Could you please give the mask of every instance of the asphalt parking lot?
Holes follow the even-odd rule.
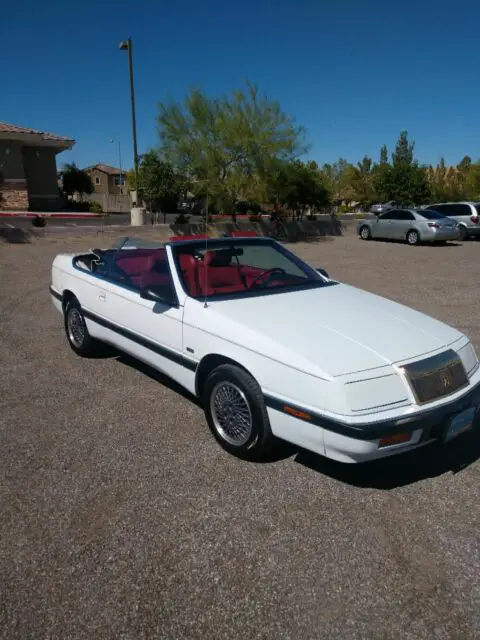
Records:
[[[34,240],[31,244],[0,244],[0,321],[1,405],[0,490],[0,626],[2,638],[74,639],[78,638],[259,639],[401,638],[480,639],[480,435],[463,436],[446,448],[433,447],[365,466],[342,466],[288,447],[280,447],[277,460],[262,465],[238,461],[221,450],[211,437],[200,409],[169,382],[122,356],[84,361],[73,354],[64,337],[61,317],[53,310],[48,291],[51,261],[56,253],[113,243],[113,235],[77,231],[77,236],[54,235]],[[477,241],[442,247],[417,247],[381,242],[365,243],[351,235],[316,243],[294,245],[292,249],[336,278],[423,310],[468,333],[480,353],[480,245]]]

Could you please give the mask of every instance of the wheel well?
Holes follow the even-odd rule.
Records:
[[[69,290],[64,290],[62,297],[62,307],[64,310],[68,301],[76,298],[76,296]]]
[[[236,361],[220,354],[209,354],[202,359],[196,373],[195,388],[197,397],[201,398],[203,392],[205,381],[212,370],[223,364],[227,364],[234,365],[244,370],[250,375],[252,375],[246,368]]]
[[[411,227],[407,232],[405,237],[407,238],[410,232],[414,231],[415,232],[416,232],[420,239],[420,231],[419,233],[418,229]]]

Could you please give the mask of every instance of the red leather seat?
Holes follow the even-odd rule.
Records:
[[[159,249],[147,258],[144,264],[144,268],[139,279],[139,286],[142,288],[153,286],[160,286],[171,283],[172,281],[168,266],[166,253],[165,249]]]
[[[207,251],[204,255],[203,266],[198,270],[199,278],[199,283],[202,294],[209,295],[221,293],[230,293],[244,291],[246,287],[241,275],[239,268],[236,264],[231,264],[231,254],[224,252]]]
[[[183,275],[186,288],[189,295],[196,296],[200,295],[198,268],[199,262],[190,254],[179,254],[179,264]]]

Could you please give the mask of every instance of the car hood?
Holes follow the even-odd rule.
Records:
[[[211,302],[207,314],[210,318],[209,331],[247,347],[274,359],[312,374],[324,377],[334,377],[394,364],[440,350],[463,337],[461,333],[447,325],[413,309],[348,285],[337,283],[320,288],[293,292],[285,292],[242,299]],[[202,313],[197,326],[203,324],[201,317],[206,318]]]

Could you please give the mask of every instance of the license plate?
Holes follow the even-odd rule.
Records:
[[[476,407],[471,407],[458,414],[451,419],[446,431],[444,438],[445,442],[447,442],[451,440],[472,428],[476,412]]]

